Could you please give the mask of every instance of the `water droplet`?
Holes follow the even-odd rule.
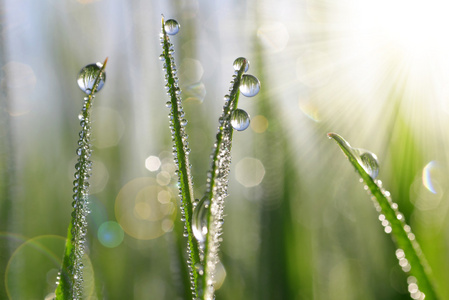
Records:
[[[251,97],[256,96],[260,89],[260,83],[258,79],[254,76],[252,75],[244,74],[242,77],[240,85],[240,91],[243,95],[247,97]]]
[[[238,57],[234,62],[233,65],[235,71],[239,71],[243,65],[245,65],[244,70],[244,72],[247,72],[249,68],[249,62],[246,58],[242,57]]]
[[[179,23],[175,20],[174,19],[170,19],[166,21],[164,27],[165,30],[168,35],[176,35],[179,31],[180,27]]]
[[[207,214],[210,202],[208,198],[206,196],[201,199],[201,200],[195,208],[193,212],[192,221],[192,225],[193,233],[196,239],[201,243],[205,242],[207,233],[208,233],[208,229],[207,227],[208,219],[207,221],[208,214]]]
[[[195,266],[196,271],[197,269],[198,274],[202,276],[203,274],[204,276],[204,266],[200,263],[196,263]]]
[[[362,165],[362,166],[372,179],[374,179],[378,176],[379,170],[379,165],[377,157],[375,154],[369,151],[363,149],[359,149],[353,148],[353,150],[358,157],[360,158]]]
[[[81,90],[86,94],[90,95],[94,86],[96,78],[97,78],[101,69],[103,65],[98,62],[95,64],[90,64],[84,67],[79,73],[78,77],[77,82]],[[96,91],[100,91],[104,85],[106,78],[106,74],[107,73],[103,72],[100,78]]]
[[[234,129],[238,131],[242,131],[246,129],[247,129],[250,124],[250,118],[246,111],[245,111],[241,109],[235,109],[231,114],[231,124]]]

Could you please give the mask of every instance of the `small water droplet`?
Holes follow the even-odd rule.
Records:
[[[90,64],[81,69],[78,76],[77,82],[81,90],[86,94],[90,95],[94,86],[96,78],[97,78],[101,69],[103,65],[98,62],[95,64]],[[103,72],[100,78],[96,91],[100,91],[104,85],[106,78],[106,74],[107,73]]]
[[[174,19],[170,19],[166,21],[164,27],[165,30],[168,35],[176,35],[179,31],[180,27],[179,23],[175,20]]]
[[[243,95],[247,97],[251,97],[256,96],[260,89],[260,82],[256,77],[252,75],[244,74],[242,77],[240,85],[240,91]]]
[[[244,70],[244,72],[247,72],[249,68],[249,62],[246,58],[242,57],[239,57],[234,61],[233,66],[235,71],[239,71],[242,67],[244,65],[245,65]]]
[[[360,158],[362,165],[362,166],[372,179],[374,179],[378,176],[379,170],[379,165],[377,157],[375,154],[369,151],[363,149],[359,149],[353,148],[353,150],[358,157]]]
[[[231,114],[231,124],[234,129],[238,131],[242,131],[246,129],[247,129],[250,124],[250,118],[246,111],[245,111],[241,109],[235,109]]]
[[[207,233],[208,233],[208,229],[207,225],[208,221],[207,219],[208,215],[207,213],[210,202],[207,196],[203,197],[195,208],[193,212],[192,221],[192,225],[193,233],[196,239],[201,243],[205,242]]]
[[[200,263],[196,263],[195,266],[196,271],[197,269],[198,274],[202,276],[203,274],[204,276],[204,266]]]

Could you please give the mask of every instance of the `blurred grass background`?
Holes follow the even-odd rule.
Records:
[[[1,68],[0,119],[0,299],[42,299],[54,290],[70,215],[78,120],[83,95],[76,84],[76,75],[84,65],[109,58],[106,83],[95,99],[93,118],[93,144],[92,213],[89,217],[89,255],[92,266],[86,269],[90,299],[181,299],[186,285],[181,278],[183,267],[179,264],[185,242],[174,233],[180,230],[171,147],[159,43],[160,15],[180,21],[181,32],[173,38],[187,119],[196,197],[202,197],[218,117],[233,73],[232,62],[241,55],[251,61],[249,72],[261,79],[262,91],[254,98],[242,98],[238,105],[253,117],[250,129],[234,134],[233,161],[221,252],[224,282],[217,292],[217,299],[409,299],[405,275],[396,261],[392,239],[383,232],[376,212],[352,168],[336,145],[328,140],[325,133],[332,131],[341,134],[354,146],[376,152],[381,166],[379,176],[413,229],[432,270],[442,299],[449,298],[448,158],[449,45],[442,30],[448,26],[442,12],[447,11],[443,1],[353,1],[332,2],[323,0],[235,1],[63,1],[0,0],[0,64]]]

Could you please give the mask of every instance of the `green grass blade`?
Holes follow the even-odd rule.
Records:
[[[196,298],[198,294],[198,286],[199,278],[198,271],[193,267],[200,262],[198,243],[194,236],[192,229],[193,196],[192,179],[188,154],[190,152],[187,141],[187,135],[185,131],[185,127],[187,122],[184,118],[184,113],[179,94],[180,90],[177,82],[176,67],[174,59],[172,55],[173,47],[165,28],[165,21],[162,16],[162,29],[161,42],[163,50],[161,57],[164,63],[165,74],[167,92],[171,100],[166,104],[170,109],[170,128],[172,132],[173,147],[178,178],[179,188],[182,205],[181,209],[185,223],[185,235],[188,240],[187,249],[189,256],[188,264],[191,272],[191,278],[192,298]]]
[[[78,299],[82,298],[83,286],[83,261],[85,238],[87,231],[86,215],[90,212],[87,207],[89,194],[88,192],[89,180],[91,169],[91,162],[89,159],[92,151],[90,143],[90,137],[91,127],[90,116],[92,104],[96,92],[107,63],[107,58],[106,58],[94,82],[93,87],[89,95],[84,98],[83,108],[80,117],[82,130],[81,129],[77,152],[78,156],[78,160],[75,166],[74,196],[74,200],[72,204],[74,208],[68,230],[62,266],[58,280],[59,282],[55,292],[57,300],[65,300]]]
[[[230,88],[230,94],[225,96],[226,99],[222,114],[219,120],[219,125],[215,143],[212,155],[211,169],[208,175],[208,182],[205,196],[209,204],[207,208],[206,218],[207,222],[207,233],[203,248],[204,258],[203,264],[204,270],[204,275],[202,278],[202,295],[203,299],[214,299],[213,275],[215,272],[215,267],[219,260],[218,256],[223,220],[224,200],[227,195],[229,169],[231,161],[231,155],[233,128],[231,125],[231,112],[237,108],[240,93],[239,90],[241,79],[247,65],[243,63],[241,67],[237,72]]]
[[[391,231],[392,237],[397,247],[396,254],[404,271],[410,275],[408,278],[409,284],[409,288],[412,298],[417,299],[424,299],[420,292],[424,294],[426,300],[432,299],[438,299],[437,295],[430,278],[430,270],[425,260],[421,250],[409,226],[405,223],[404,216],[397,210],[397,204],[392,201],[388,191],[382,188],[380,181],[372,178],[367,172],[362,160],[355,149],[350,146],[348,142],[339,135],[335,133],[329,133],[328,136],[335,140],[368,187],[371,192],[377,211],[384,216],[386,221],[384,225],[387,233]],[[419,287],[419,292],[414,291],[414,287]]]

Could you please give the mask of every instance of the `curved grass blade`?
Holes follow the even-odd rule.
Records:
[[[166,105],[170,110],[170,127],[172,135],[174,160],[177,167],[177,171],[179,188],[179,194],[181,201],[181,206],[182,218],[185,222],[184,235],[188,239],[187,250],[189,257],[188,262],[191,278],[192,299],[198,297],[198,289],[199,275],[197,269],[192,267],[200,263],[198,243],[192,231],[193,193],[192,177],[190,168],[189,157],[190,150],[188,146],[187,135],[185,129],[187,122],[184,118],[184,113],[180,96],[181,91],[179,87],[176,67],[173,55],[174,51],[174,46],[170,41],[169,34],[173,35],[177,33],[179,29],[179,24],[173,20],[167,20],[167,24],[162,15],[162,23],[161,44],[163,49],[163,53],[160,57],[164,63],[166,86],[167,92],[170,98]]]
[[[329,133],[328,137],[335,140],[370,190],[373,198],[376,209],[383,217],[380,218],[387,234],[391,232],[394,241],[397,247],[396,253],[399,263],[405,272],[411,274],[408,278],[409,290],[413,299],[438,299],[437,295],[430,278],[430,270],[425,260],[421,250],[409,225],[405,224],[404,215],[398,211],[397,204],[393,202],[388,191],[382,188],[381,181],[373,179],[369,174],[371,169],[357,149],[352,148],[346,140],[336,133]]]
[[[240,93],[239,89],[243,74],[248,68],[248,63],[246,59],[234,76],[230,89],[230,94],[225,96],[225,103],[221,117],[219,119],[219,125],[212,155],[211,169],[207,177],[208,179],[206,191],[202,201],[197,205],[205,205],[205,211],[206,229],[203,231],[206,233],[204,242],[200,244],[202,249],[204,259],[201,265],[204,270],[204,275],[202,278],[201,290],[203,299],[214,299],[214,281],[215,267],[219,261],[218,254],[221,239],[224,208],[224,200],[227,196],[228,180],[228,176],[230,171],[233,128],[231,125],[231,112],[237,108]]]
[[[71,215],[72,216],[68,230],[62,267],[58,279],[58,285],[55,292],[57,300],[81,299],[83,291],[83,258],[85,251],[85,239],[87,232],[87,225],[86,216],[90,212],[88,207],[89,185],[92,163],[90,159],[92,151],[90,142],[91,128],[90,114],[95,94],[99,88],[100,83],[103,84],[102,78],[108,59],[106,58],[97,74],[96,78],[91,76],[95,74],[84,74],[90,78],[95,78],[92,87],[88,91],[84,90],[88,95],[84,99],[83,108],[79,116],[81,128],[77,151],[78,160],[75,166],[75,179],[73,183],[74,187],[74,192],[72,205],[74,209]]]

